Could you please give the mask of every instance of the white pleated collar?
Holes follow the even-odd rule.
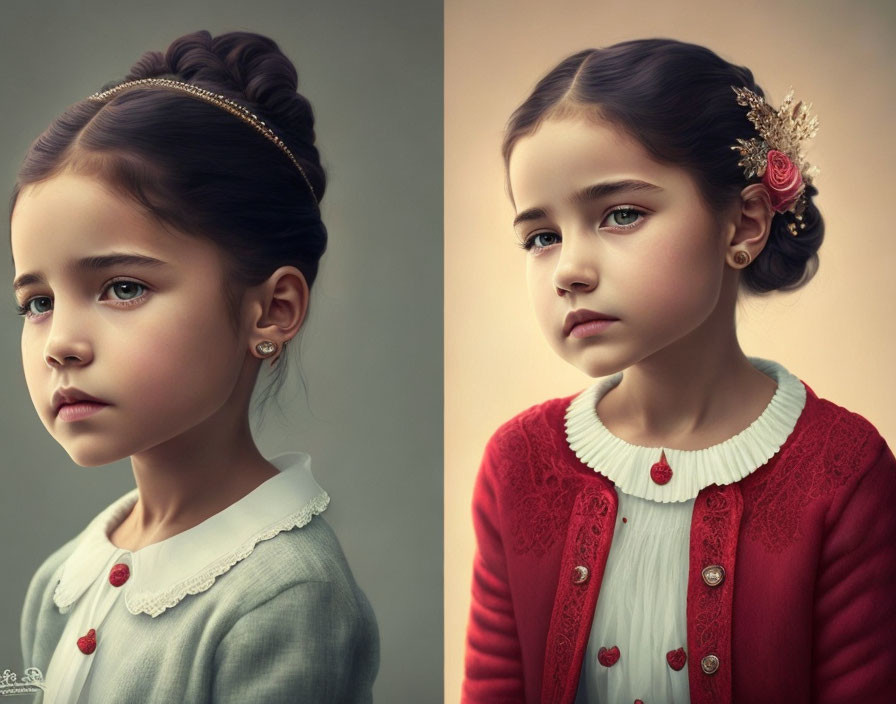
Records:
[[[311,475],[309,455],[297,452],[283,454],[268,460],[280,471],[244,497],[196,526],[164,540],[132,552],[116,547],[107,536],[130,512],[138,498],[138,490],[134,489],[108,507],[88,525],[75,549],[67,559],[54,594],[54,603],[65,613],[98,578],[116,554],[116,561],[128,565],[131,574],[123,587],[126,607],[134,615],[142,613],[155,617],[177,604],[186,596],[208,590],[219,576],[250,554],[258,542],[272,538],[280,532],[303,526],[327,507],[330,498]]]
[[[712,484],[725,485],[739,481],[766,463],[782,446],[793,430],[805,404],[806,390],[802,382],[781,365],[773,361],[750,357],[752,365],[778,382],[777,390],[765,410],[749,427],[723,442],[701,450],[679,450],[662,447],[644,447],[630,444],[612,434],[602,423],[596,412],[597,403],[608,391],[620,383],[622,372],[601,379],[572,400],[566,410],[566,435],[569,446],[583,463],[611,480],[620,491],[633,496],[662,503],[687,501],[696,497],[699,491]],[[673,474],[666,484],[658,484],[651,477],[651,467],[664,455]]]

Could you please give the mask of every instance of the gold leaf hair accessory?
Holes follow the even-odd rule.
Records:
[[[102,102],[133,88],[146,87],[165,88],[181,92],[216,106],[235,116],[250,126],[280,149],[290,160],[301,175],[309,190],[315,203],[319,203],[316,193],[304,169],[288,147],[265,122],[247,108],[227,97],[188,83],[168,79],[154,78],[148,78],[124,82],[108,90],[91,94],[87,99],[97,102]]]
[[[777,111],[773,110],[763,98],[747,88],[732,86],[738,104],[749,108],[747,116],[760,136],[748,139],[737,138],[737,144],[731,147],[742,155],[738,165],[744,168],[746,179],[760,177],[769,194],[773,209],[778,213],[790,212],[794,220],[788,224],[788,229],[793,236],[806,227],[802,217],[808,204],[805,188],[817,174],[817,169],[806,162],[803,152],[803,143],[815,136],[818,130],[818,119],[810,114],[811,104],[806,105],[801,101],[794,104],[793,90],[789,91]]]

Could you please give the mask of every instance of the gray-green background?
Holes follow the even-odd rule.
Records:
[[[295,366],[282,396],[283,416],[272,406],[256,437],[266,455],[299,448],[311,453],[316,477],[333,498],[326,515],[341,541],[358,581],[371,600],[381,628],[381,670],[374,692],[377,702],[439,702],[442,696],[442,3],[434,0],[330,0],[179,2],[5,0],[0,7],[0,93],[4,110],[0,141],[0,193],[10,193],[16,168],[29,143],[61,110],[113,79],[120,79],[143,50],[164,50],[173,38],[198,29],[220,32],[241,29],[270,35],[297,65],[301,90],[315,106],[319,143],[330,180],[322,211],[331,236],[300,350],[309,394],[302,392]],[[8,243],[0,274],[8,290],[0,330],[0,452],[2,563],[0,582],[0,668],[23,672],[18,637],[20,608],[30,575],[48,554],[83,528],[91,517],[134,485],[128,460],[97,468],[79,468],[45,431],[30,402],[21,370],[18,318],[14,315]]]

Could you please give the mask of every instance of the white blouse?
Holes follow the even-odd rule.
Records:
[[[686,609],[691,518],[695,499],[700,490],[712,484],[725,485],[739,481],[766,463],[791,434],[806,402],[806,387],[781,365],[768,360],[749,358],[752,365],[778,382],[777,390],[765,410],[748,428],[721,443],[702,450],[680,450],[632,445],[611,434],[595,413],[599,400],[622,380],[622,372],[602,379],[571,401],[566,414],[567,443],[581,461],[614,482],[619,502],[616,523],[580,678],[576,704],[601,704],[633,702],[639,699],[647,703],[688,704],[689,698]]]
[[[86,704],[97,699],[91,696],[91,668],[94,658],[89,656],[103,638],[110,643],[127,642],[128,633],[109,633],[103,622],[115,603],[122,598],[130,614],[155,618],[185,598],[209,590],[219,576],[250,555],[258,542],[272,538],[281,532],[303,526],[327,507],[330,498],[311,475],[309,455],[302,453],[287,453],[268,460],[280,471],[241,499],[194,527],[164,540],[132,552],[115,546],[107,537],[131,511],[139,496],[137,488],[108,507],[86,527],[77,546],[67,560],[53,598],[61,612],[72,610],[62,636],[54,652],[44,679],[44,704]]]

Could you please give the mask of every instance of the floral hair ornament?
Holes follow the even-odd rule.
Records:
[[[789,232],[795,236],[806,226],[802,218],[808,203],[805,188],[819,171],[806,162],[802,151],[803,143],[815,136],[818,130],[818,119],[810,114],[811,104],[805,104],[801,101],[793,105],[793,90],[789,91],[777,111],[773,110],[762,97],[746,88],[731,86],[737,97],[737,103],[748,108],[747,117],[754,125],[760,137],[746,139],[737,138],[737,145],[730,147],[740,152],[741,158],[738,165],[744,168],[746,178],[760,177],[769,194],[772,207],[778,213],[790,212],[793,219],[788,225]]]

